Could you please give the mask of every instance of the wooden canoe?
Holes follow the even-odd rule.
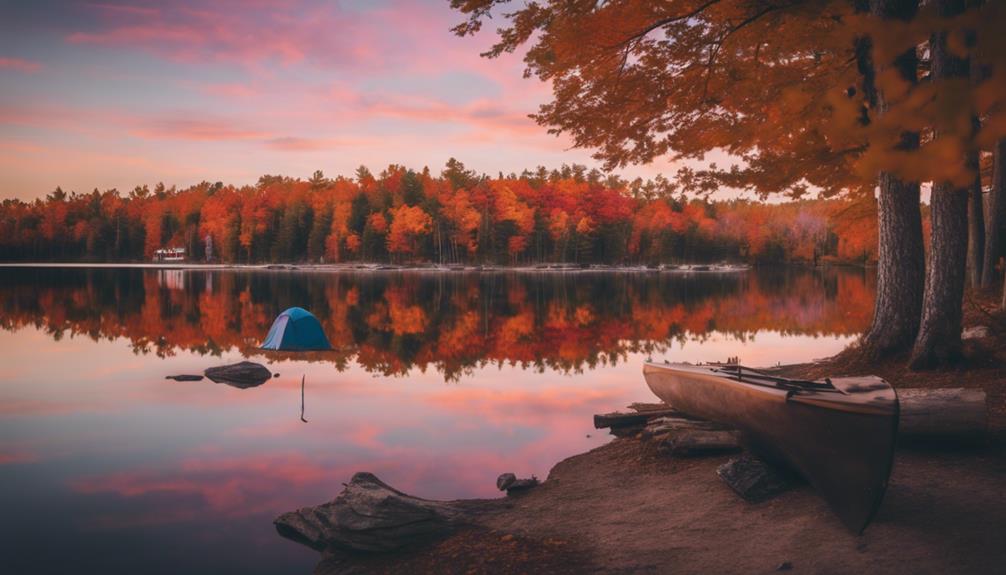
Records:
[[[778,378],[736,365],[695,365],[646,362],[643,372],[648,386],[660,399],[684,413],[735,427],[742,431],[751,448],[760,454],[787,464],[808,480],[852,532],[859,534],[872,519],[884,495],[892,466],[899,411],[898,397],[892,387],[881,378],[873,376],[828,379],[821,381],[807,381]]]

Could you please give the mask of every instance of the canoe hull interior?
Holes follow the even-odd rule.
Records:
[[[643,373],[650,389],[662,400],[684,413],[736,427],[743,432],[753,450],[786,463],[808,480],[852,532],[859,534],[872,519],[883,497],[891,470],[898,423],[898,399],[892,387],[878,377],[830,379],[837,390],[793,392],[724,373],[716,366],[646,363]]]

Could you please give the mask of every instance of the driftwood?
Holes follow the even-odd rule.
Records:
[[[318,550],[331,548],[349,551],[386,552],[437,539],[453,532],[455,528],[467,521],[464,506],[459,502],[432,501],[410,496],[389,486],[370,473],[363,472],[355,474],[343,491],[332,502],[283,514],[273,521],[280,535]]]
[[[732,430],[683,430],[669,434],[657,444],[657,451],[671,455],[680,456],[688,456],[719,453],[740,450],[741,446],[739,432]]]
[[[670,406],[665,403],[646,403],[637,402],[629,404],[628,408],[636,412],[642,413],[658,411],[666,411],[671,409]]]
[[[700,419],[684,413],[664,404],[647,404],[634,403],[629,406],[634,412],[615,412],[594,415],[594,425],[596,429],[622,427],[632,425],[646,424],[656,418],[667,417],[700,421]]]
[[[742,498],[750,502],[759,502],[767,500],[792,488],[797,483],[792,476],[748,453],[744,453],[738,457],[733,458],[717,469],[717,475]]]
[[[204,379],[203,375],[182,374],[180,375],[170,375],[165,377],[165,379],[169,379],[181,382],[190,381],[200,381]]]
[[[272,373],[265,366],[253,362],[244,361],[234,364],[210,368],[204,371],[205,376],[216,383],[221,383],[242,389],[259,386],[272,377]]]
[[[987,432],[987,416],[986,393],[979,389],[951,388],[939,389],[903,389],[898,391],[900,406],[899,429],[899,437],[913,439],[963,439],[981,437]]]
[[[642,438],[651,438],[671,433],[686,431],[718,431],[729,430],[729,427],[717,423],[704,420],[691,419],[675,416],[663,416],[661,417],[656,417],[648,421],[642,432]]]
[[[644,424],[652,418],[662,416],[673,416],[684,417],[681,413],[669,407],[661,410],[651,410],[640,412],[627,413],[623,412],[615,412],[604,414],[594,414],[594,425],[595,429],[624,427],[634,425]]]

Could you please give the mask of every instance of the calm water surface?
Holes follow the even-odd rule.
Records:
[[[496,496],[495,477],[505,471],[542,477],[559,459],[601,445],[608,437],[592,429],[591,415],[624,407],[632,401],[654,401],[641,377],[641,362],[649,356],[687,361],[723,360],[734,355],[750,366],[807,360],[836,353],[867,327],[873,304],[874,276],[859,270],[759,270],[734,275],[386,273],[364,275],[288,272],[62,268],[0,268],[0,510],[0,573],[309,573],[318,554],[277,536],[270,521],[281,512],[330,500],[354,471],[367,470],[409,493],[435,498]],[[263,354],[256,349],[277,313],[292,305],[307,307],[320,318],[336,352],[295,355]],[[245,359],[265,363],[281,375],[256,388],[240,389],[210,382],[173,382],[164,377]],[[301,416],[301,376],[306,377],[304,423]]]

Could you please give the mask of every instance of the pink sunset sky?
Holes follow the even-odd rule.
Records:
[[[520,54],[491,61],[478,57],[492,42],[491,29],[474,38],[458,38],[448,30],[463,19],[442,0],[331,1],[317,0],[184,0],[170,1],[0,0],[0,197],[30,199],[45,195],[57,186],[82,192],[115,187],[124,192],[139,184],[189,185],[204,180],[240,184],[254,183],[262,173],[308,178],[314,170],[349,175],[362,163],[376,172],[391,163],[439,171],[449,157],[456,157],[475,170],[492,174],[575,162],[597,167],[586,150],[571,150],[567,138],[550,136],[526,116],[549,98],[549,86],[523,77]],[[622,171],[629,177],[674,173],[669,161]]]

